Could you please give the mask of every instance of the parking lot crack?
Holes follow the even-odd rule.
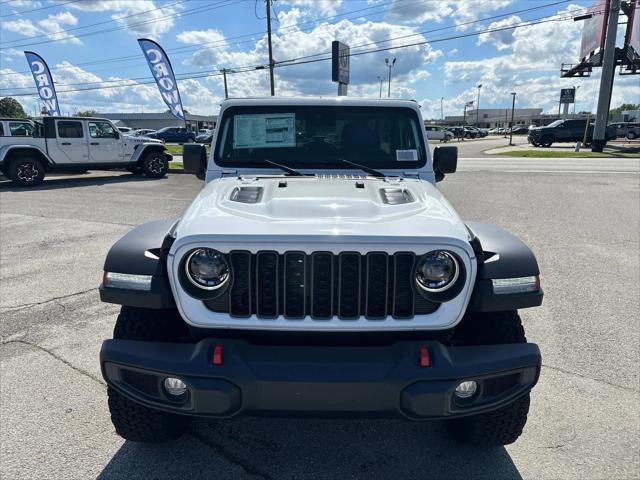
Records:
[[[77,296],[82,295],[98,289],[94,287],[94,288],[89,289],[62,296],[56,297],[39,302],[35,302],[23,304],[19,305],[7,306],[0,308],[0,313],[13,312],[32,307],[54,302],[60,306],[64,306],[57,301]]]
[[[635,393],[639,393],[639,390],[634,388],[620,385],[598,378],[592,377],[575,372],[571,371],[558,367],[545,364],[542,364],[543,367],[573,376],[594,381],[596,382],[605,384],[615,388]]]
[[[189,431],[190,435],[201,443],[208,447],[220,456],[231,463],[239,466],[248,474],[267,480],[273,480],[273,477],[267,473],[256,467],[245,463],[241,457],[235,454],[222,445],[211,441],[207,438],[197,432]]]
[[[28,346],[45,353],[69,367],[79,373],[89,378],[103,387],[106,386],[105,382],[100,378],[94,375],[90,372],[74,365],[59,355],[50,350],[35,343],[26,340],[18,339],[13,339],[15,340],[10,340],[0,343],[0,345],[16,344],[20,344]]]

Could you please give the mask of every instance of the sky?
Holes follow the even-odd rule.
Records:
[[[379,97],[382,78],[382,95],[386,97],[389,71],[384,58],[397,59],[391,73],[391,97],[417,100],[425,118],[437,119],[444,115],[461,115],[466,101],[476,100],[480,83],[480,108],[511,108],[511,92],[516,92],[517,107],[541,108],[546,112],[556,112],[560,89],[578,86],[576,111],[595,111],[600,73],[598,68],[591,78],[560,78],[560,64],[578,62],[582,23],[570,19],[592,5],[594,0],[274,0],[272,11],[274,61],[283,63],[275,69],[276,96],[335,96],[338,86],[331,82],[331,62],[327,60],[333,39],[351,45],[352,56],[349,96]],[[30,50],[42,55],[51,69],[63,115],[89,109],[101,112],[145,112],[166,110],[136,39],[145,37],[158,41],[168,53],[177,77],[184,108],[192,114],[216,114],[224,97],[221,68],[242,70],[227,76],[230,97],[269,96],[269,70],[254,68],[268,64],[265,0],[0,0],[0,97],[13,94],[32,115],[37,106],[36,90],[23,51]],[[640,102],[639,76],[616,76],[611,106]]]

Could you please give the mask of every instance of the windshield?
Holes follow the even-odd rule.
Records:
[[[218,165],[229,167],[248,167],[263,168],[265,159],[296,168],[315,168],[354,169],[349,164],[341,163],[339,159],[346,159],[376,169],[418,169],[426,164],[425,147],[422,134],[423,128],[415,111],[409,108],[381,107],[352,107],[310,106],[297,106],[230,107],[225,112],[215,152],[215,160]]]
[[[563,120],[557,120],[546,126],[549,127],[556,127],[560,125],[565,121]]]

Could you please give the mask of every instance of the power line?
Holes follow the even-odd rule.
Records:
[[[138,26],[151,24],[156,22],[173,18],[177,14],[171,14],[163,17],[159,17],[127,25],[74,35],[75,38],[80,38],[127,29]],[[180,17],[197,14],[223,7],[229,6],[247,1],[248,0],[238,0],[232,1],[228,0],[222,0],[214,4],[202,7],[198,7],[180,13]],[[9,48],[16,48],[43,44],[47,44],[55,42],[68,40],[68,37],[61,37],[63,38],[45,40],[41,41],[15,45],[10,45]],[[71,31],[96,25],[95,24],[87,26],[53,32],[48,32],[43,35],[35,36],[38,38],[64,34]],[[122,16],[113,20],[97,23],[109,23],[131,17],[143,13],[147,13],[158,9],[154,9],[145,12],[141,12],[126,16]],[[24,38],[5,43],[22,42],[25,38]],[[182,0],[176,3],[183,3],[190,0]],[[231,3],[222,4],[228,1]]]
[[[389,39],[353,46],[352,49],[389,42],[399,39],[412,37],[460,27],[467,26],[508,16],[525,13],[550,7],[569,2],[572,0],[562,0],[546,4],[487,17],[450,26],[427,30]],[[267,33],[262,31],[227,38],[227,39],[174,48],[166,50],[175,56],[199,50],[206,45],[231,45],[227,41],[235,39]],[[302,26],[312,24],[316,25],[322,21],[345,16],[380,7],[375,6],[354,10],[308,22],[281,28],[275,31],[282,34],[285,30],[298,29]],[[120,62],[133,60],[140,61],[140,55],[129,55],[125,56],[74,64],[78,66],[86,66],[111,62]],[[410,2],[394,8],[375,13],[374,15],[404,8],[419,3],[433,0],[421,0],[417,2]],[[295,60],[320,56],[332,52],[328,51],[296,58]],[[4,75],[21,75],[30,74],[30,70],[20,72],[9,72]],[[96,84],[102,82],[81,82],[67,85]],[[254,39],[241,42],[237,42],[232,45],[239,45],[245,43],[253,43]],[[142,80],[152,78],[147,76],[133,79]],[[96,71],[112,70],[109,68]],[[101,83],[109,82],[114,81],[105,81]]]
[[[173,53],[173,57],[194,51],[200,50],[202,46],[207,45],[211,46],[215,45],[226,46],[238,45],[256,42],[253,39],[240,42],[229,43],[229,40],[244,38],[266,33],[266,31],[262,31],[240,35],[221,40],[206,42],[168,49],[167,52]],[[280,33],[294,29],[300,29],[299,27],[306,25],[317,25],[323,21],[337,18],[372,9],[379,9],[381,5],[377,5],[346,12],[332,16],[322,17],[313,21],[305,22],[287,27],[282,27],[276,31]],[[131,61],[140,61],[141,55],[137,54],[85,62],[76,63],[75,66],[85,66],[115,62],[121,63]],[[371,15],[376,15],[387,12],[406,8],[417,3],[421,3],[431,1],[439,1],[437,0],[419,0],[401,4],[402,5],[389,9],[384,8],[380,11]],[[20,75],[27,75],[31,73],[30,71],[22,71],[18,72],[9,72],[4,74],[5,76]],[[107,68],[93,71],[108,71],[112,68]],[[84,82],[87,83],[99,83],[97,82]],[[349,19],[352,17],[347,17],[344,19]]]
[[[386,51],[395,50],[428,44],[444,42],[462,38],[466,38],[486,33],[492,33],[553,22],[567,21],[573,19],[573,15],[567,15],[562,17],[545,18],[535,21],[528,21],[507,26],[490,29],[479,30],[474,32],[463,34],[400,45],[350,53],[351,57],[358,56]],[[133,87],[140,85],[154,84],[155,80],[121,85],[99,86],[86,88],[61,90],[57,93],[63,93],[89,91],[103,89],[107,89]],[[275,63],[274,67],[279,68],[320,62],[332,60],[330,57],[302,60],[301,56],[299,59],[290,59]],[[237,73],[244,73],[261,69],[265,69],[269,65],[261,64],[242,67],[230,67]],[[180,79],[196,79],[200,78],[221,76],[222,73],[199,72],[192,75],[183,77]],[[4,96],[32,96],[36,93],[26,93],[8,94]],[[593,15],[601,15],[603,11],[592,12]],[[123,79],[122,81],[134,81],[130,79]]]
[[[82,0],[70,0],[65,2],[49,5],[42,7],[10,13],[11,14],[6,14],[0,15],[0,18],[22,15],[22,14],[34,12],[48,9],[61,7],[65,5],[71,4],[80,2]]]

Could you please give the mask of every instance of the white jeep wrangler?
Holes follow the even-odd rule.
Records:
[[[517,310],[542,304],[537,261],[529,248],[511,234],[487,224],[463,221],[434,185],[456,169],[457,148],[437,146],[432,160],[418,104],[412,101],[268,98],[224,101],[208,162],[202,145],[184,145],[184,168],[207,180],[204,187],[180,220],[154,221],[134,229],[114,245],[106,258],[101,300],[123,305],[115,325],[114,338],[103,343],[100,358],[112,420],[118,435],[136,442],[154,442],[176,438],[186,429],[190,416],[283,415],[398,416],[413,420],[443,419],[460,442],[485,445],[513,443],[522,432],[529,407],[529,393],[539,377],[541,358],[537,345],[527,342]]]
[[[82,172],[88,170],[108,170],[116,168],[127,169],[133,173],[143,173],[151,178],[161,178],[168,172],[168,163],[172,157],[168,154],[162,141],[143,137],[133,137],[124,135],[107,119],[81,117],[43,117],[43,123],[11,119],[0,119],[0,171],[18,186],[35,186],[42,182],[47,172]]]

